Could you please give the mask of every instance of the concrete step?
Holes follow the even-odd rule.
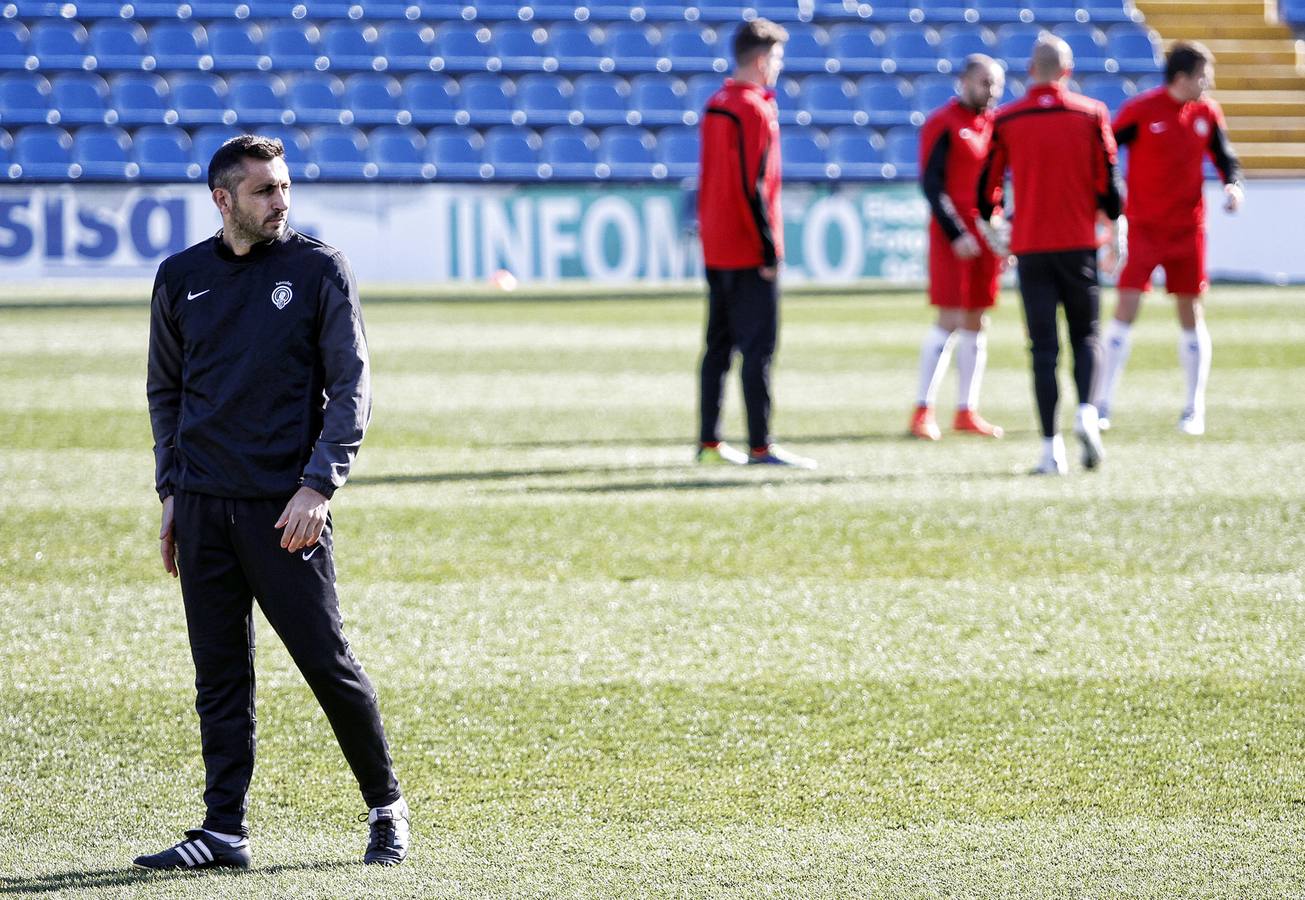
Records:
[[[1227,128],[1230,140],[1236,145],[1246,142],[1269,142],[1282,141],[1296,143],[1305,143],[1305,122],[1295,123],[1272,117],[1242,116],[1228,116],[1227,121]]]
[[[1239,157],[1244,167],[1253,170],[1288,170],[1305,171],[1305,142],[1291,143],[1245,144],[1238,148]]]
[[[1149,20],[1153,15],[1185,15],[1203,18],[1208,20],[1215,16],[1223,20],[1233,17],[1245,17],[1263,22],[1271,20],[1266,17],[1270,10],[1269,5],[1263,0],[1147,0],[1137,6]]]
[[[1305,91],[1285,91],[1275,92],[1219,90],[1213,94],[1223,108],[1227,116],[1234,117],[1252,116],[1259,117],[1305,117]]]
[[[1255,40],[1292,40],[1291,32],[1283,26],[1265,23],[1262,18],[1244,23],[1208,23],[1198,17],[1157,15],[1147,15],[1146,24],[1156,29],[1166,39],[1192,39],[1210,43],[1220,40],[1244,39]]]
[[[1298,74],[1275,74],[1259,72],[1252,74],[1232,74],[1220,69],[1216,74],[1217,84],[1220,89],[1235,90],[1290,91],[1305,90],[1305,77]]]
[[[1216,78],[1219,79],[1230,67],[1249,66],[1283,66],[1294,70],[1298,60],[1298,56],[1293,42],[1285,39],[1280,40],[1230,41],[1221,40],[1205,42],[1216,58]],[[1164,34],[1166,46],[1170,43],[1169,35]],[[1214,44],[1222,45],[1217,48]]]

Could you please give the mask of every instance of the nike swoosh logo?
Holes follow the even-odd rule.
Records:
[[[307,562],[317,551],[321,545],[317,544],[309,550],[304,551],[302,554],[302,559]]]
[[[211,289],[207,289],[197,293],[192,293],[188,292],[187,297],[188,300],[192,300],[204,295],[211,291]]]

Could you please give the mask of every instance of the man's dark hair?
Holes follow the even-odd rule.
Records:
[[[1166,84],[1172,83],[1179,74],[1191,76],[1201,67],[1214,62],[1213,54],[1205,45],[1196,41],[1178,41],[1173,44],[1166,55],[1164,78]]]
[[[271,160],[285,155],[284,147],[280,139],[248,134],[233,137],[222,144],[212,157],[208,169],[208,185],[211,190],[221,188],[232,192],[239,180],[239,172],[245,159]]]
[[[735,34],[733,42],[733,53],[736,64],[741,65],[747,64],[758,54],[768,52],[773,46],[786,42],[789,36],[787,31],[781,26],[765,18],[757,18],[743,24]]]

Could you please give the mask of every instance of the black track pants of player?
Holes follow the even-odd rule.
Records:
[[[709,290],[709,310],[700,376],[700,441],[708,443],[720,441],[720,418],[725,383],[736,348],[742,356],[741,378],[747,417],[750,448],[764,447],[770,443],[769,422],[771,405],[770,368],[777,342],[778,326],[778,282],[762,278],[758,269],[710,269],[706,272]]]
[[[1098,337],[1099,293],[1096,253],[1093,249],[1024,254],[1018,257],[1018,274],[1031,350],[1034,387],[1043,437],[1052,437],[1056,432],[1058,398],[1057,368],[1060,345],[1058,336],[1057,307],[1064,306],[1074,363],[1074,379],[1080,404],[1090,402],[1094,377],[1098,367]]]
[[[335,585],[330,521],[317,545],[291,554],[279,546],[281,531],[273,527],[287,500],[234,500],[178,491],[174,504],[179,569],[191,649],[196,669],[197,702],[206,775],[204,828],[223,833],[246,834],[245,815],[255,756],[254,597],[287,648],[323,708],[369,807],[391,804],[400,796],[374,689],[344,636]]]

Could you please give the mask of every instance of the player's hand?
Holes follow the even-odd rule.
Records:
[[[1127,219],[1121,215],[1117,220],[1107,223],[1108,232],[1105,243],[1105,253],[1102,263],[1102,267],[1108,274],[1115,276],[1119,274],[1123,267],[1127,257]]]
[[[1244,192],[1241,186],[1235,183],[1224,185],[1225,199],[1224,209],[1229,213],[1236,213],[1244,201]]]
[[[978,241],[968,231],[953,240],[951,245],[955,256],[959,259],[966,260],[977,258],[983,252]]]
[[[778,266],[763,266],[758,271],[761,278],[769,282],[773,282],[776,280],[778,273]]]
[[[292,553],[317,543],[325,526],[329,504],[329,499],[310,487],[302,486],[290,500],[273,527],[284,530],[280,543],[281,547]]]
[[[170,496],[162,501],[161,527],[159,532],[160,552],[165,571],[174,577],[178,577],[178,569],[176,561],[176,544],[174,532],[174,497]]]
[[[1010,238],[1010,232],[1009,225],[1006,220],[998,215],[994,215],[991,221],[979,218],[976,223],[981,235],[994,255],[1001,259],[1006,259],[1010,254],[1009,242]]]

